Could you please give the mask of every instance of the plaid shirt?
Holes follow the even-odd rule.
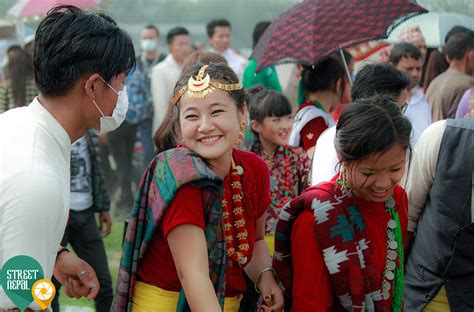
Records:
[[[91,130],[86,131],[86,139],[88,143],[90,155],[91,155],[91,171],[92,177],[93,199],[93,208],[94,212],[104,212],[110,210],[110,198],[106,186],[105,182],[105,178],[101,167],[99,153],[99,137]]]
[[[130,74],[126,81],[127,93],[129,103],[129,107],[126,116],[126,122],[133,124],[137,124],[144,120],[151,118],[153,111],[153,107],[151,101],[151,95],[147,87],[144,73],[137,67]]]

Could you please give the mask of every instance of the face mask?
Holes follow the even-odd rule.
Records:
[[[150,39],[144,39],[140,42],[142,50],[147,52],[151,52],[157,50],[158,46],[158,45],[157,41]]]
[[[113,131],[119,127],[125,119],[126,114],[128,109],[128,98],[126,90],[126,86],[122,91],[117,91],[101,77],[99,76],[118,96],[117,100],[116,105],[112,113],[112,116],[105,116],[95,101],[93,99],[93,103],[101,114],[100,123],[99,134],[102,134]]]

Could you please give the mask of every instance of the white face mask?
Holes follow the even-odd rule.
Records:
[[[146,52],[151,52],[157,50],[158,46],[158,44],[156,40],[148,39],[144,39],[140,41],[141,49]]]
[[[105,116],[95,101],[93,99],[93,103],[101,114],[100,123],[99,134],[102,134],[113,131],[119,127],[125,119],[126,114],[128,109],[128,97],[125,86],[122,91],[117,91],[101,77],[99,76],[118,96],[117,100],[116,105],[112,113],[112,116]]]

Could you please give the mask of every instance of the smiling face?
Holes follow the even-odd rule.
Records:
[[[384,152],[375,154],[358,161],[348,163],[348,183],[354,195],[367,201],[380,202],[384,202],[393,192],[394,187],[401,179],[405,171],[405,149],[398,144],[396,144]]]
[[[260,124],[256,120],[252,121],[252,129],[258,133],[261,142],[263,146],[268,152],[272,152],[279,146],[287,146],[289,134],[293,123],[293,118],[292,113],[281,117],[271,116],[266,116]]]
[[[185,145],[207,161],[212,167],[227,171],[230,167],[230,162],[233,148],[239,136],[240,130],[240,121],[243,115],[246,111],[239,112],[235,102],[226,91],[217,89],[201,99],[195,98],[190,98],[186,92],[180,100],[180,114],[179,118],[182,137]]]

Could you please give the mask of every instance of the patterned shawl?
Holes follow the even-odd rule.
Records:
[[[288,309],[291,305],[292,281],[291,233],[294,221],[302,211],[309,209],[313,211],[315,219],[315,237],[322,251],[325,263],[334,292],[338,299],[331,311],[386,311],[380,288],[382,283],[374,270],[367,270],[366,259],[371,259],[372,252],[367,235],[363,218],[351,197],[343,194],[337,182],[333,181],[320,184],[307,190],[284,207],[280,215],[280,219],[277,225],[275,237],[275,251],[273,265],[280,277],[286,289],[285,297],[285,304]]]
[[[116,294],[112,311],[131,311],[134,286],[136,279],[137,268],[149,245],[156,229],[159,225],[168,207],[173,200],[177,191],[183,184],[190,183],[203,189],[203,203],[205,210],[205,232],[208,250],[210,277],[213,284],[219,301],[222,308],[224,301],[226,264],[225,241],[223,229],[222,210],[220,201],[223,185],[222,179],[214,174],[196,154],[185,148],[176,148],[164,152],[157,155],[150,164],[143,175],[135,200],[131,218],[127,230],[119,270]],[[190,311],[183,290],[181,290],[177,311]]]

